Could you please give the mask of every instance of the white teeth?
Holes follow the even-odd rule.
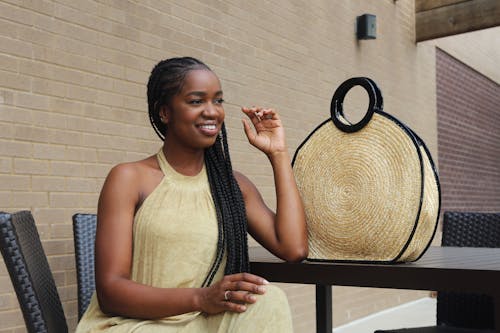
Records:
[[[216,125],[212,124],[208,125],[200,125],[200,128],[205,129],[211,130],[215,130],[216,129]]]

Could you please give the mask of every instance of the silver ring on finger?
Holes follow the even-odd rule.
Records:
[[[229,301],[230,299],[231,291],[228,290],[224,292],[224,299],[225,301]]]

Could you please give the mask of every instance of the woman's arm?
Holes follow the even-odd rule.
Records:
[[[140,199],[141,185],[148,181],[140,177],[145,173],[137,163],[121,164],[112,169],[105,182],[99,199],[98,212],[98,222],[96,236],[96,289],[100,307],[103,312],[110,314],[134,318],[153,319],[195,311],[200,311],[208,313],[216,313],[224,311],[244,312],[246,307],[236,302],[253,303],[255,299],[251,294],[261,294],[266,291],[261,286],[267,282],[259,277],[249,274],[237,274],[224,277],[222,280],[207,288],[157,288],[137,283],[130,279],[132,263],[133,234],[133,220],[136,207]],[[227,290],[239,290],[231,293],[231,302],[225,301],[224,294]]]
[[[287,261],[300,261],[306,258],[308,253],[307,234],[304,209],[295,181],[289,155],[286,147],[284,131],[278,115],[274,110],[270,109],[250,108],[252,109],[243,108],[242,110],[250,119],[254,125],[256,132],[252,131],[247,121],[243,121],[245,132],[250,143],[265,153],[270,160],[273,170],[276,190],[277,208],[275,213],[267,207],[254,184],[247,178],[236,171],[235,176],[241,188],[245,202],[250,234],[260,243],[275,255]]]

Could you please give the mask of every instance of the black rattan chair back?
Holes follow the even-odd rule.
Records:
[[[89,305],[91,298],[95,289],[95,250],[94,252],[97,219],[95,214],[79,214],[73,215],[73,229],[74,235],[75,257],[77,277],[78,301],[78,319],[80,320]]]
[[[500,247],[500,213],[445,212],[444,216],[443,229],[442,246],[469,247],[483,247],[496,248]],[[492,297],[485,295],[481,295],[446,292],[439,292],[437,300],[437,325],[443,325],[467,328],[486,329],[494,329],[494,303]]]
[[[493,333],[495,328],[494,319],[494,305],[493,300],[490,296],[464,293],[448,292],[439,291],[437,299],[437,326],[406,328],[390,330],[376,330],[375,333],[482,333]],[[485,247],[496,248],[500,247],[500,213],[444,212],[442,246],[467,247]]]
[[[67,324],[62,306],[50,268],[38,234],[34,219],[29,211],[23,211],[12,214],[0,213],[0,248],[23,314],[27,330],[31,333],[64,333],[68,332]]]

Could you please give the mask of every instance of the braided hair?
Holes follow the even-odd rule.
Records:
[[[216,257],[208,274],[202,286],[209,286],[221,264],[225,251],[227,251],[227,260],[224,274],[230,274],[249,271],[246,211],[241,191],[234,176],[228,149],[226,128],[223,122],[221,131],[213,145],[205,149],[204,157],[210,188],[216,211],[218,226],[218,237]],[[186,75],[192,70],[211,70],[206,64],[194,58],[189,57],[173,58],[161,61],[152,70],[147,87],[148,109],[150,122],[157,135],[164,141],[167,129],[165,124],[161,122],[159,112],[162,106],[168,105],[172,98],[182,90]]]

